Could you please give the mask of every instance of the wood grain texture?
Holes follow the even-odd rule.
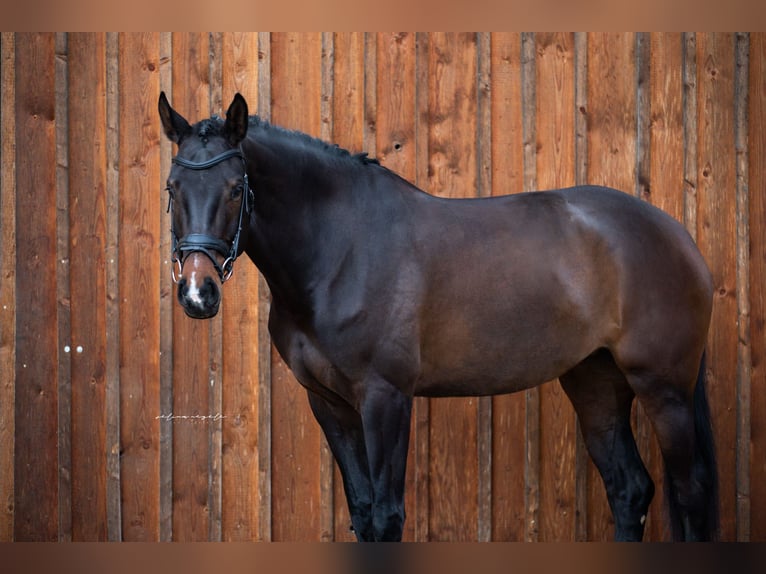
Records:
[[[258,511],[259,465],[258,431],[260,418],[258,389],[260,376],[258,350],[259,320],[259,294],[257,269],[246,257],[238,262],[234,276],[226,285],[222,306],[223,322],[223,413],[226,417],[223,421],[223,509],[222,539],[228,541],[256,541],[261,536]],[[251,115],[257,112],[259,103],[257,66],[253,67],[252,62],[258,62],[258,36],[250,34],[225,33],[223,37],[223,107],[227,108],[235,93],[240,93],[246,98]],[[247,73],[254,69],[256,73]]]
[[[120,326],[120,418],[121,454],[120,481],[122,496],[122,536],[125,541],[159,541],[159,415],[160,396],[159,367],[159,222],[157,192],[160,187],[159,141],[160,129],[157,120],[156,104],[159,91],[159,35],[152,33],[125,33],[120,36],[119,66],[120,218],[119,244]]]
[[[106,416],[106,191],[106,127],[105,70],[106,45],[104,34],[70,34],[68,40],[68,85],[69,123],[68,138],[70,142],[89,141],[92,145],[69,145],[69,207],[71,343],[71,483],[72,541],[103,541],[107,539],[106,490],[107,471]],[[100,97],[91,97],[94,91]]]
[[[716,442],[721,496],[721,540],[734,540],[736,535],[736,407],[737,348],[736,227],[736,167],[734,129],[734,36],[730,34],[701,34],[697,36],[698,188],[697,242],[713,274],[715,292],[712,321],[708,340],[707,385]]]
[[[0,160],[3,168],[0,172],[0,286],[0,367],[0,541],[13,541],[15,486],[14,482],[15,456],[15,401],[16,305],[16,218],[15,179],[16,167],[15,145],[16,118],[15,110],[15,38],[13,33],[1,33],[0,38]]]
[[[15,45],[16,185],[16,316],[15,433],[15,539],[21,541],[58,541],[58,398],[57,379],[58,363],[56,265],[56,209],[55,91],[54,36],[50,34],[17,34]]]
[[[766,403],[763,399],[766,394],[766,288],[766,193],[766,176],[762,167],[766,164],[766,131],[762,130],[766,122],[766,34],[753,32],[750,36],[748,102],[749,106],[748,121],[749,204],[750,226],[750,305],[751,383],[751,402],[749,447],[750,451],[750,524],[749,541],[766,541],[766,438]]]

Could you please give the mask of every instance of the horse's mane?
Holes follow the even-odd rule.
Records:
[[[343,158],[366,165],[372,164],[379,165],[379,161],[373,157],[369,157],[367,152],[353,153],[337,145],[326,142],[302,132],[288,129],[273,125],[256,115],[250,115],[248,123],[249,129],[259,129],[280,138],[292,140],[307,148],[320,151],[337,158]],[[205,140],[209,138],[222,135],[224,120],[215,115],[194,125],[194,132],[200,139]]]

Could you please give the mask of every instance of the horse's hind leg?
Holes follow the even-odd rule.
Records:
[[[630,414],[634,394],[608,351],[602,349],[590,356],[560,378],[562,386],[573,404],[578,415],[583,435],[588,451],[601,475],[615,522],[615,541],[641,541],[643,534],[647,511],[654,494],[654,484],[639,455],[630,424]]]
[[[671,522],[674,540],[705,541],[714,539],[717,533],[717,502],[715,460],[704,388],[704,367],[700,367],[701,373],[694,391],[689,383],[695,379],[691,373],[675,373],[671,370],[663,371],[659,374],[654,371],[628,371],[627,378],[651,421],[661,449],[667,473],[666,485]]]

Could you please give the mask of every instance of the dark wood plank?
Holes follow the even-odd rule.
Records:
[[[736,541],[749,541],[751,514],[751,482],[750,478],[751,450],[750,438],[752,387],[752,370],[750,318],[750,233],[748,163],[748,124],[747,116],[748,110],[749,34],[738,32],[735,36],[735,65],[733,82],[736,195],[736,234],[737,326],[738,332],[736,389],[737,403],[736,496]]]
[[[698,142],[698,195],[697,240],[713,274],[715,289],[713,314],[708,343],[708,394],[716,439],[721,499],[721,540],[734,540],[736,535],[736,407],[737,351],[736,203],[736,168],[734,129],[734,37],[730,34],[697,34]]]
[[[210,366],[212,347],[210,334],[211,322],[189,319],[179,305],[173,305],[173,464],[173,541],[203,541],[208,539],[210,523],[209,461],[211,456],[209,438],[210,418],[190,419],[184,417],[207,417],[215,413],[210,413]],[[173,105],[191,122],[210,116],[209,35],[205,33],[174,33],[173,38]]]
[[[491,40],[490,33],[478,33],[476,38],[477,50],[477,81],[476,125],[477,197],[487,197],[492,195],[491,164],[492,141],[491,106]],[[477,513],[477,541],[482,542],[490,542],[492,534],[492,446],[493,442],[492,429],[492,397],[480,397],[478,401],[477,424],[477,466],[478,470],[477,483],[478,504]]]
[[[270,304],[270,293],[263,275],[258,276],[258,367],[259,371],[258,392],[258,463],[259,471],[258,494],[258,540],[272,540],[272,465],[271,444],[272,440],[271,423],[271,391],[272,387],[271,370],[272,358],[270,334],[268,328],[268,319]],[[271,119],[271,37],[269,32],[260,32],[258,36],[258,96],[257,113],[266,120]]]
[[[478,183],[476,141],[477,107],[476,68],[477,54],[476,36],[472,34],[446,34],[434,33],[429,37],[428,66],[429,83],[428,138],[428,165],[429,177],[425,190],[443,197],[476,197]],[[440,502],[430,508],[430,538],[434,540],[455,541],[470,541],[478,539],[478,510],[476,504],[478,493],[478,398],[446,398],[431,401],[430,457],[430,499]]]
[[[121,413],[120,422],[121,450],[122,534],[125,541],[157,541],[159,537],[159,413],[160,397],[159,358],[159,260],[157,256],[161,230],[157,190],[161,189],[160,180],[159,144],[160,132],[156,109],[159,84],[159,36],[155,33],[125,33],[120,36],[119,58],[120,226],[119,236],[120,394]]]
[[[119,192],[119,129],[119,35],[114,32],[106,34],[106,144],[109,161],[106,173],[106,229],[105,233],[106,293],[105,311],[106,319],[105,399],[106,404],[107,476],[107,524],[109,541],[122,541],[121,493],[120,480],[120,421],[121,407],[120,403],[119,368],[120,349],[119,340],[120,329],[119,314],[119,231],[120,227]]]
[[[587,160],[588,146],[587,130],[588,80],[588,35],[584,32],[574,33],[574,128],[575,132],[574,153],[574,159],[575,185],[581,185],[587,183],[588,178],[587,174],[588,168]],[[579,419],[577,419],[577,429],[575,445],[575,541],[586,541],[588,536],[588,477],[590,462],[590,458],[583,438]]]
[[[0,38],[0,157],[3,167],[0,173],[0,276],[4,282],[0,294],[0,379],[0,494],[0,541],[7,542],[13,540],[14,535],[15,397],[16,261],[15,226],[16,217],[15,184],[15,38],[13,33],[1,33]]]
[[[177,305],[176,290],[172,277],[172,237],[170,231],[172,215],[167,209],[160,212],[160,231],[159,244],[161,261],[159,310],[160,316],[160,357],[159,361],[160,383],[160,412],[166,415],[173,414],[173,381],[174,359],[173,351],[174,309]],[[173,540],[173,440],[174,421],[171,416],[164,416],[160,419],[159,516],[160,541],[168,542]],[[173,102],[172,59],[172,33],[164,32],[159,35],[159,55],[160,61],[159,78],[160,88]],[[175,145],[163,134],[160,138],[160,177],[166,177],[170,170]]]
[[[67,351],[71,346],[70,250],[69,199],[68,127],[67,34],[59,31],[55,36],[55,75],[54,79],[55,101],[56,181],[55,192],[57,213],[56,218],[56,252],[57,328],[59,353],[57,370],[58,414],[57,444],[58,460],[58,470],[59,542],[68,542],[72,540],[72,418],[71,414],[72,400],[71,360],[73,353]]]
[[[258,271],[247,258],[238,262],[234,276],[226,285],[222,307],[224,328],[223,335],[223,381],[224,385],[223,406],[223,468],[222,539],[228,541],[254,541],[260,537],[258,507],[259,467],[258,431],[260,413],[258,409],[259,393],[259,357],[258,353],[259,309]],[[258,38],[255,34],[225,33],[223,39],[223,107],[227,107],[236,92],[240,92],[246,98],[251,114],[258,110],[259,99]]]
[[[521,77],[521,36],[517,33],[493,33],[491,37],[490,57],[491,99],[491,195],[502,195],[524,191]],[[525,393],[517,393],[492,398],[492,541],[523,541],[525,532],[524,492],[525,442]]]
[[[540,494],[540,387],[535,387],[524,391],[525,401],[524,425],[525,429],[524,502],[524,541],[535,542],[539,540]],[[536,142],[536,119],[537,113],[536,90],[536,46],[534,33],[521,33],[521,87],[523,154],[523,173],[524,191],[532,191],[537,189]]]
[[[317,541],[321,535],[319,507],[321,503],[320,482],[320,469],[321,431],[310,410],[305,392],[275,351],[272,358],[272,538],[276,541]],[[321,132],[321,57],[322,39],[320,34],[276,33],[271,35],[272,120],[275,124],[302,131],[318,137]]]
[[[537,187],[542,190],[574,185],[574,36],[570,34],[536,34],[537,57],[536,64],[537,123],[536,128],[537,154]],[[541,447],[540,490],[540,514],[539,535],[541,541],[573,541],[575,512],[575,449],[576,427],[574,410],[557,381],[540,388],[540,436]]]
[[[16,285],[15,466],[14,538],[19,541],[58,541],[58,397],[57,380],[58,362],[56,266],[56,203],[53,196],[56,186],[54,34],[17,34],[15,43],[16,189]]]
[[[750,333],[752,370],[751,375],[750,478],[750,522],[749,541],[766,541],[766,448],[766,403],[763,399],[766,394],[766,288],[766,196],[763,192],[766,187],[766,175],[762,167],[766,164],[766,131],[762,129],[766,122],[766,33],[750,33],[748,103],[748,130],[750,245]]]
[[[87,541],[103,541],[107,539],[106,495],[106,405],[105,401],[106,349],[106,272],[105,251],[106,201],[106,112],[105,99],[97,96],[105,92],[105,34],[70,34],[68,38],[69,166],[69,205],[71,340],[71,438],[72,540]],[[75,143],[89,141],[87,147]]]

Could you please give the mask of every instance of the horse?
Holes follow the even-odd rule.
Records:
[[[640,542],[655,485],[640,457],[630,425],[630,413],[635,397],[642,404],[657,437],[665,467],[666,501],[674,540],[715,540],[718,530],[718,483],[713,436],[705,387],[705,350],[712,309],[713,285],[710,271],[691,237],[680,223],[656,207],[620,191],[591,185],[486,198],[446,199],[423,191],[364,153],[356,154],[303,133],[276,126],[248,112],[246,100],[236,93],[223,118],[214,115],[193,125],[171,107],[163,92],[157,105],[164,134],[178,146],[167,180],[177,298],[187,315],[201,320],[217,314],[225,283],[238,256],[245,252],[266,280],[272,297],[268,322],[272,343],[308,394],[308,401],[340,469],[353,530],[358,541],[400,541],[403,532],[405,476],[413,397],[484,396],[521,391],[557,378],[576,411],[587,450],[601,475],[614,521],[614,540]]]

